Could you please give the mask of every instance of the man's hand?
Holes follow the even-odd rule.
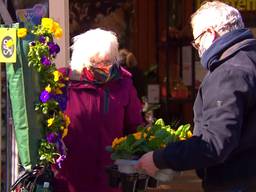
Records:
[[[146,172],[149,176],[155,176],[157,171],[159,170],[155,165],[153,159],[153,151],[152,151],[150,152],[149,152],[145,154],[140,158],[138,162],[135,166],[136,169],[138,170],[142,170]]]

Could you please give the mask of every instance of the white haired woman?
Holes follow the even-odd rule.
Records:
[[[140,159],[137,167],[146,171],[150,175],[154,175],[158,169],[169,168],[176,170],[183,170],[196,169],[202,180],[204,191],[211,192],[247,192],[256,191],[256,128],[255,130],[256,120],[256,41],[252,33],[249,29],[245,28],[239,11],[232,7],[219,1],[214,1],[203,4],[192,16],[191,22],[193,30],[194,40],[192,43],[198,51],[201,58],[201,64],[208,72],[203,81],[199,89],[194,105],[194,128],[193,137],[187,140],[168,145],[165,149],[147,153]]]
[[[100,29],[93,29],[75,37],[73,46],[72,47],[73,51],[71,59],[70,68],[60,69],[61,73],[66,73],[70,78],[67,91],[67,104],[66,113],[69,115],[71,122],[68,133],[64,140],[68,150],[66,158],[61,169],[56,172],[55,187],[54,191],[61,192],[103,192],[118,191],[108,187],[107,178],[105,171],[106,166],[111,164],[110,154],[106,152],[105,147],[111,144],[114,138],[122,136],[127,133],[135,131],[138,125],[142,124],[141,105],[132,83],[131,74],[118,65],[118,41],[116,36],[113,32]]]

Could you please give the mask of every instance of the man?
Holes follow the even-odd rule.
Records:
[[[199,89],[194,105],[194,128],[193,137],[187,140],[170,144],[164,149],[148,153],[141,157],[137,165],[137,169],[144,169],[149,175],[154,176],[159,169],[168,168],[179,171],[192,169],[196,169],[199,175],[202,179],[202,185],[205,191],[212,191],[216,192],[227,191],[256,191],[256,98],[256,41],[250,31],[245,28],[240,13],[235,8],[218,1],[204,3],[192,16],[191,21],[194,38],[193,45],[198,51],[202,65],[208,72],[203,81]]]

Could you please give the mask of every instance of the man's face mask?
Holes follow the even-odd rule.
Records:
[[[202,37],[200,41],[200,45],[198,49],[198,53],[200,58],[201,58],[205,51],[212,45],[214,40],[215,40],[215,38],[214,34],[210,33],[211,32],[206,32]]]

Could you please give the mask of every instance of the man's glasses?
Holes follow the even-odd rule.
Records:
[[[196,40],[202,37],[202,35],[204,35],[207,31],[206,30],[204,31],[200,34],[192,41],[191,40],[191,45],[196,49],[200,48],[199,47],[199,45],[200,44],[196,43]]]

